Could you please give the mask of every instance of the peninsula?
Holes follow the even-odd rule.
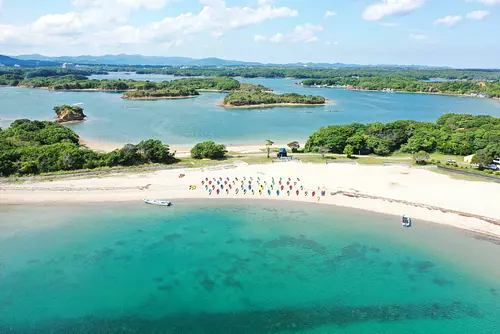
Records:
[[[421,81],[413,78],[403,77],[390,77],[378,76],[376,77],[340,77],[325,79],[309,79],[303,80],[300,84],[305,87],[326,88],[342,88],[350,90],[375,91],[392,92],[401,92],[435,94],[440,94],[479,97],[482,98],[500,98],[500,81],[467,80]]]

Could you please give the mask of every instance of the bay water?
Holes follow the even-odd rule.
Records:
[[[4,206],[0,208],[0,333],[377,333],[489,333],[497,333],[500,326],[500,242],[495,239],[431,223],[416,221],[411,229],[402,228],[397,217],[316,204],[293,204],[282,202],[214,200],[210,202],[178,201],[170,208],[145,206],[138,203],[114,203],[66,205]]]
[[[324,126],[357,122],[386,122],[404,119],[423,121],[434,121],[443,114],[451,112],[500,116],[500,100],[436,95],[351,91],[341,89],[321,88],[309,88],[296,85],[299,81],[288,79],[237,79],[243,82],[259,84],[272,88],[278,93],[293,92],[310,95],[323,95],[332,103],[324,106],[306,107],[282,107],[259,109],[226,109],[219,106],[225,95],[221,93],[202,93],[199,97],[187,99],[144,101],[122,100],[122,93],[50,91],[35,89],[0,87],[0,127],[7,127],[13,120],[23,118],[43,120],[54,120],[53,106],[64,104],[77,104],[83,107],[88,118],[85,122],[68,125],[85,140],[113,144],[136,143],[141,140],[151,138],[159,139],[169,144],[180,146],[190,146],[203,140],[213,140],[229,145],[261,144],[266,138],[276,142],[297,140],[303,142],[315,131]],[[155,81],[171,80],[177,77],[158,75],[127,75],[114,73],[108,76],[94,76],[95,78],[148,80]]]

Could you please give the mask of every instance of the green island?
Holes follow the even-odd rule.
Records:
[[[84,113],[84,109],[78,106],[63,105],[61,106],[56,106],[52,109],[55,111],[56,115],[56,122],[62,123],[67,122],[83,121],[86,116]]]
[[[255,108],[275,106],[314,106],[323,105],[326,103],[326,99],[321,96],[302,95],[294,93],[276,94],[260,91],[249,92],[243,91],[235,91],[228,94],[224,99],[222,106],[228,108]]]
[[[348,158],[354,155],[363,155],[360,161],[380,163],[379,157],[392,155],[396,158],[410,154],[416,161],[429,162],[429,156],[462,156],[475,154],[471,162],[480,166],[489,164],[492,160],[500,155],[500,118],[488,116],[474,116],[466,114],[445,114],[434,123],[403,120],[388,123],[352,124],[323,127],[311,135],[303,149],[298,150],[298,143],[293,142],[288,145],[306,162],[325,162],[324,158],[316,157],[315,153],[345,154]],[[127,144],[121,148],[108,153],[100,153],[89,149],[81,145],[79,136],[72,130],[56,122],[21,120],[14,121],[7,129],[0,129],[0,176],[20,176],[63,171],[88,170],[113,167],[130,166],[141,166],[147,164],[172,164],[194,161],[187,159],[176,159],[167,145],[158,140],[151,139],[143,141],[136,145]],[[226,149],[223,145],[212,142],[204,142],[196,145],[191,151],[192,159],[225,159]],[[249,155],[236,157],[249,162],[269,162],[269,158]],[[271,140],[265,143],[268,150],[272,144]]]
[[[227,77],[201,78],[188,78],[159,82],[124,80],[101,80],[89,79],[85,76],[75,74],[35,77],[27,70],[24,78],[19,80],[5,74],[0,77],[0,83],[14,86],[32,88],[43,88],[51,90],[78,90],[124,92],[122,98],[133,100],[146,100],[188,98],[199,96],[199,92],[229,92],[223,103],[224,107],[265,107],[297,105],[297,106],[325,104],[325,98],[320,96],[308,96],[296,94],[272,94],[270,89],[260,85],[241,83],[233,78]]]
[[[500,97],[500,81],[461,80],[457,81],[431,82],[424,82],[412,78],[398,77],[390,77],[376,76],[378,77],[342,78],[316,79],[307,79],[300,82],[303,86],[343,88],[358,90],[377,91],[390,91],[420,93],[468,95],[479,97]]]
[[[125,92],[122,97],[125,99],[140,100],[149,100],[164,99],[187,98],[194,97],[199,95],[199,93],[196,89],[190,88],[181,88],[177,89],[171,88],[164,88],[162,89],[134,90]]]

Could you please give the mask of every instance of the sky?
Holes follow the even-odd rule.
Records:
[[[313,62],[368,64],[410,64],[475,68],[500,68],[500,0],[45,0],[0,0],[0,54],[14,55],[35,53],[51,56],[101,55],[106,54],[141,54],[151,56],[217,57],[226,59],[272,63]]]

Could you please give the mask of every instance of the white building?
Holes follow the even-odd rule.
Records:
[[[64,69],[74,69],[75,67],[76,66],[72,63],[63,63],[61,67]]]

